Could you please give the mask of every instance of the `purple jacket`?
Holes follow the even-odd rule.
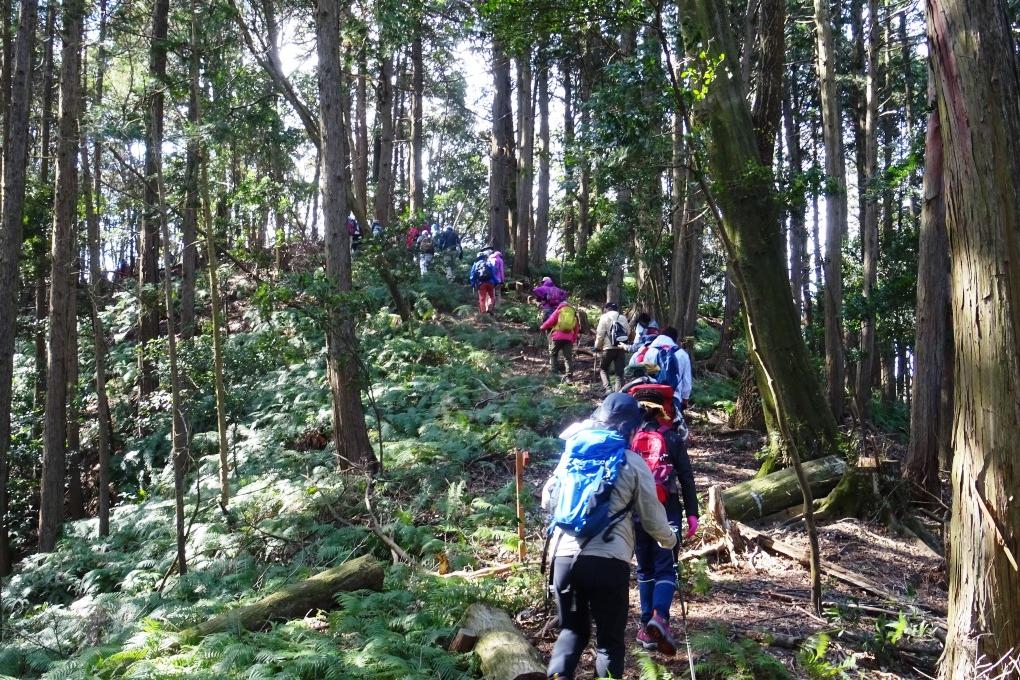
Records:
[[[551,284],[543,284],[533,289],[532,293],[536,299],[540,301],[541,307],[545,310],[552,311],[561,303],[567,299],[568,295],[565,291]]]

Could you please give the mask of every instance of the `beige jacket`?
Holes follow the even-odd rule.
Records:
[[[632,510],[621,518],[610,533],[610,541],[604,541],[601,533],[592,538],[581,552],[585,555],[615,558],[629,563],[634,553],[635,540],[633,514],[637,514],[645,531],[663,548],[673,548],[676,543],[676,535],[668,523],[664,507],[657,497],[651,471],[640,455],[628,450],[626,454],[626,464],[622,467],[610,498],[610,515],[620,512],[633,498]],[[578,552],[582,541],[556,527],[550,539],[550,558],[572,556]],[[545,483],[542,494],[542,508],[551,512],[555,507],[559,489],[559,484],[555,473]]]

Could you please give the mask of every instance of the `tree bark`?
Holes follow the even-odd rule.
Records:
[[[549,82],[550,61],[547,54],[547,49],[542,49],[538,77],[537,92],[539,128],[538,175],[537,201],[535,210],[534,243],[531,249],[531,262],[534,269],[538,270],[545,267],[548,247],[549,229],[551,143],[550,138],[549,103],[550,103]]]
[[[62,5],[62,34],[60,85],[60,115],[57,146],[57,166],[51,253],[50,317],[51,323],[48,344],[48,364],[43,456],[40,486],[40,505],[38,546],[40,553],[54,550],[64,515],[64,486],[67,437],[68,359],[68,341],[74,316],[74,299],[71,287],[74,246],[72,239],[77,213],[78,186],[79,110],[81,71],[81,49],[84,7],[82,0],[69,0]]]
[[[847,200],[841,114],[836,79],[836,58],[828,0],[814,0],[816,32],[817,67],[821,94],[825,167],[829,185],[826,201],[825,290],[825,348],[829,406],[834,417],[841,421],[845,408],[844,396],[845,366],[842,314],[843,293],[842,246],[847,230]]]
[[[790,279],[795,308],[800,319],[804,322],[806,309],[812,303],[807,293],[809,278],[807,246],[806,205],[802,196],[795,196],[790,211],[789,256]],[[793,101],[795,86],[799,85],[795,70],[784,79],[783,116],[790,175],[796,178],[800,176],[803,171],[802,148],[801,150],[799,107],[795,107]]]
[[[393,58],[389,53],[381,56],[376,107],[376,126],[379,131],[376,143],[375,169],[376,181],[374,200],[374,209],[375,219],[385,227],[392,226],[393,210],[392,194],[393,176],[393,164],[394,130],[393,107],[394,100],[393,85]],[[341,219],[346,220],[346,210]]]
[[[952,504],[948,566],[949,578],[948,634],[940,671],[942,678],[976,677],[980,667],[998,663],[1009,655],[1015,665],[1020,642],[1020,507],[1015,495],[1020,483],[1020,468],[1016,464],[1020,425],[1017,397],[1020,392],[1020,206],[1017,181],[1020,176],[1020,76],[1011,28],[1002,3],[988,0],[926,0],[926,14],[944,157],[944,183],[955,344],[955,400],[953,437]]]
[[[564,102],[563,163],[565,212],[563,234],[564,258],[571,261],[576,257],[577,215],[577,205],[578,193],[576,185],[576,173],[577,167],[575,142],[574,87],[571,62],[565,58],[561,63]]]
[[[200,140],[197,130],[189,136],[186,144],[185,175],[184,179],[186,191],[181,224],[182,252],[182,277],[180,286],[181,334],[184,339],[191,338],[195,331],[195,299],[196,271],[198,260],[197,237],[197,228],[200,198],[199,187]],[[188,120],[192,128],[196,128],[199,122],[197,81],[199,76],[200,60],[199,47],[193,34],[188,57],[189,79]],[[270,41],[275,43],[274,31],[270,29]],[[275,27],[275,22],[267,19],[268,26]],[[196,20],[192,15],[192,24]]]
[[[362,47],[358,59],[359,72],[356,77],[355,92],[355,153],[352,161],[354,192],[359,203],[367,209],[369,205],[367,192],[368,180],[368,132],[367,125],[368,89],[367,48]]]
[[[760,37],[761,49],[758,85],[752,112],[752,118],[759,144],[759,152],[764,163],[771,164],[774,153],[782,109],[783,91],[783,69],[785,58],[785,39],[786,5],[785,0],[760,0],[759,21],[758,33]]]
[[[6,292],[0,296],[0,576],[9,575],[12,563],[6,519],[8,510],[9,449],[11,440],[11,407],[13,391],[13,363],[16,329],[16,310],[18,274],[18,261],[23,241],[23,215],[29,145],[29,118],[32,95],[32,79],[37,9],[36,0],[22,0],[16,46],[13,57],[8,51],[4,65],[11,82],[3,149],[3,204],[0,216],[0,289]],[[5,21],[4,31],[10,33]]]
[[[512,170],[513,124],[510,97],[511,86],[510,79],[510,60],[498,38],[493,37],[492,48],[492,70],[494,81],[494,95],[492,109],[493,126],[490,150],[489,195],[489,229],[488,242],[495,250],[505,250],[509,240],[510,228],[510,174]]]
[[[271,621],[291,619],[304,616],[313,611],[330,611],[337,608],[337,593],[367,589],[377,591],[382,590],[384,573],[381,565],[372,555],[365,555],[317,574],[307,579],[288,585],[256,602],[227,611],[182,632],[180,638],[182,642],[193,643],[211,634],[239,630],[257,630]]]
[[[517,61],[517,84],[518,140],[516,213],[513,273],[518,279],[528,276],[530,239],[533,222],[534,140],[534,115],[532,102],[533,72],[530,49],[525,49]]]
[[[423,26],[419,25],[411,45],[412,87],[411,118],[411,213],[415,215],[424,214],[423,131],[424,63],[422,51],[422,36]]]
[[[870,403],[877,357],[877,339],[874,295],[877,278],[879,239],[879,207],[872,188],[877,180],[878,127],[879,41],[878,0],[868,0],[869,28],[867,47],[867,75],[864,138],[865,146],[863,176],[866,183],[860,187],[864,209],[864,220],[861,227],[863,247],[863,279],[862,288],[864,311],[861,327],[861,354],[856,381],[856,398],[858,415],[864,419],[869,419]]]
[[[318,0],[316,15],[316,42],[318,58],[318,86],[320,105],[320,137],[322,141],[322,172],[324,179],[322,194],[325,236],[326,274],[335,292],[340,296],[350,293],[352,287],[350,239],[346,228],[348,183],[346,139],[340,94],[341,63],[340,58],[340,16],[338,0]],[[360,392],[365,377],[355,332],[355,322],[349,306],[337,300],[328,302],[327,319],[327,365],[332,396],[333,434],[339,465],[342,469],[354,468],[374,472],[378,465],[369,441]]]

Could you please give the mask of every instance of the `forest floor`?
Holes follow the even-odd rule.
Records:
[[[822,559],[865,576],[898,598],[895,602],[883,601],[835,579],[823,578],[824,616],[819,618],[811,611],[808,570],[792,560],[757,550],[731,562],[724,550],[719,557],[689,561],[683,564],[688,633],[695,641],[695,663],[704,663],[719,677],[771,678],[747,637],[766,643],[767,651],[797,677],[827,677],[922,678],[934,673],[939,634],[947,602],[945,563],[912,537],[899,536],[880,523],[849,518],[819,525]],[[762,442],[724,436],[726,413],[708,407],[688,412],[691,428],[689,451],[702,510],[702,529],[682,547],[689,552],[708,545],[707,536],[719,536],[703,506],[710,485],[724,487],[752,478],[758,467],[756,448]],[[541,378],[549,373],[544,337],[533,335],[525,345],[503,353],[516,373]],[[555,625],[546,625],[555,612],[551,602],[548,609],[541,607],[518,613],[517,620],[539,650],[548,658],[556,636]],[[661,677],[689,677],[680,601],[675,597],[672,613],[673,627],[680,649],[673,659],[654,652],[652,657],[667,673]],[[603,395],[592,355],[583,350],[576,355],[573,385],[595,407]],[[639,678],[644,655],[633,642],[639,626],[637,583],[632,585],[627,679]],[[806,552],[807,537],[801,521],[780,526],[751,525]],[[554,461],[537,461],[525,475],[536,500]],[[579,678],[594,677],[594,646],[583,657]]]

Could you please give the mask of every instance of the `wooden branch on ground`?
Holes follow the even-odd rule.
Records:
[[[755,478],[732,486],[720,492],[728,519],[739,521],[766,516],[804,502],[794,468],[787,468],[759,478]],[[847,470],[846,462],[839,456],[834,455],[806,462],[802,465],[814,498],[820,498],[834,488]]]
[[[917,604],[913,605],[904,602],[897,596],[863,575],[832,563],[823,561],[821,564],[822,572],[847,584],[887,601],[896,603],[906,607],[917,606],[937,614],[945,615],[945,611],[940,611],[935,608]],[[734,522],[741,533],[747,538],[756,542],[765,550],[770,553],[787,557],[807,566],[809,562],[807,554],[803,551],[782,541],[777,540],[744,524]]]
[[[484,680],[546,680],[545,665],[540,654],[517,629],[509,616],[503,610],[481,603],[473,603],[466,611],[459,622],[458,632],[450,646],[451,651],[467,651],[473,647],[481,662],[480,666]]]
[[[180,636],[180,642],[191,643],[211,634],[231,630],[256,630],[272,620],[286,620],[304,616],[310,612],[318,610],[331,610],[339,607],[335,598],[337,593],[368,589],[378,591],[382,589],[384,576],[382,566],[372,555],[365,555],[322,572],[302,581],[288,585],[251,604],[235,608],[183,631]]]
[[[727,549],[727,545],[726,541],[721,540],[698,549],[694,550],[689,550],[680,555],[678,560],[682,562],[703,558],[717,554]]]

